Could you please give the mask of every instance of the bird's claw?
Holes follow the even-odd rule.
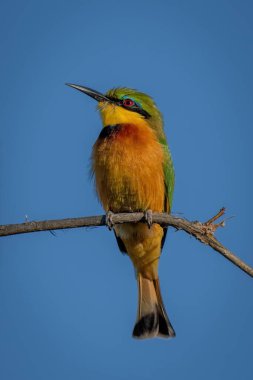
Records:
[[[152,210],[148,209],[150,210],[146,210],[144,214],[145,219],[147,223],[149,229],[151,228],[153,221],[153,214]]]
[[[106,214],[106,218],[105,222],[109,230],[112,230],[113,228],[114,223],[113,222],[113,216],[115,214],[111,211],[107,211]]]

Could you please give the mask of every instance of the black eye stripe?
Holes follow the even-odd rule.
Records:
[[[141,108],[136,104],[134,106],[128,107],[123,105],[123,101],[121,99],[117,99],[117,98],[110,96],[108,96],[106,97],[112,101],[112,103],[118,104],[117,105],[130,111],[136,112],[142,115],[147,119],[151,117],[151,116],[148,112]]]
[[[123,105],[122,104],[122,108],[124,108],[130,111],[136,112],[142,115],[146,118],[150,118],[150,114],[141,108],[137,106],[127,107]]]
[[[119,103],[121,102],[120,99],[114,98],[116,97],[108,96],[107,97],[108,99],[112,101],[112,102],[121,105]]]

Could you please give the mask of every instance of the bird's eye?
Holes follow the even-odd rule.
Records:
[[[123,102],[123,106],[128,107],[132,107],[136,104],[135,103],[132,99],[126,98],[128,99],[124,99]]]

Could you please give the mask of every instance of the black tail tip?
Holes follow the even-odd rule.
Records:
[[[153,313],[151,313],[144,316],[139,320],[137,322],[134,327],[133,331],[132,336],[137,339],[144,339],[156,337],[156,336],[164,338],[168,338],[175,337],[175,332],[173,328],[170,323],[159,314]]]
[[[163,315],[159,314],[159,332],[158,336],[166,338],[171,338],[176,336],[176,334],[169,320],[164,318]]]
[[[134,338],[144,339],[147,338],[152,337],[157,335],[159,328],[157,315],[155,313],[151,313],[144,316],[139,320],[137,322],[134,327],[133,334],[132,334]]]

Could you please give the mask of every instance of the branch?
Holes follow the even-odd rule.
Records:
[[[169,226],[173,227],[177,230],[183,230],[190,235],[194,237],[201,242],[211,247],[222,255],[250,276],[253,277],[253,268],[245,263],[226,248],[214,237],[214,233],[218,227],[224,227],[224,221],[217,224],[213,223],[225,213],[225,209],[223,207],[216,215],[204,223],[196,221],[190,221],[165,213],[153,213],[152,217],[153,223],[157,223],[164,227]],[[0,226],[0,236],[5,236],[40,231],[48,231],[62,229],[86,227],[106,226],[106,215],[101,215],[99,216],[95,216],[76,218],[71,218],[59,220],[51,220],[36,222],[35,221],[18,224],[4,225]],[[145,215],[142,211],[137,213],[124,213],[112,214],[111,218],[112,224],[135,223],[141,222],[146,223]]]

